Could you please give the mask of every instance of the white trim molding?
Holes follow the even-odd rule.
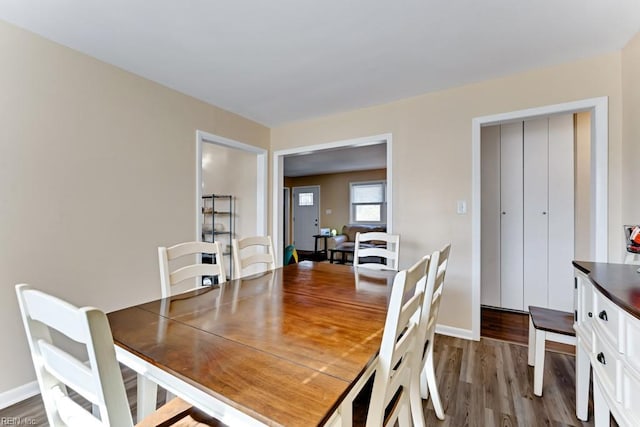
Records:
[[[0,393],[0,410],[4,409],[17,403],[39,394],[40,394],[39,386],[37,381],[33,381],[17,387],[13,389],[8,390],[4,392]]]
[[[573,113],[587,111],[591,112],[591,198],[592,222],[590,226],[593,240],[592,255],[594,262],[607,262],[608,258],[608,97],[600,97],[576,101],[480,117],[472,118],[472,305],[472,337],[476,340],[480,340],[481,310],[481,199],[481,127],[564,113]]]
[[[268,150],[241,142],[208,133],[197,129],[196,134],[196,195],[195,199],[196,209],[196,241],[201,240],[202,228],[201,219],[202,175],[202,143],[210,143],[255,154],[257,158],[256,165],[257,174],[256,217],[256,231],[257,235],[267,235],[267,191],[268,187],[267,183],[268,179]]]
[[[284,157],[295,154],[311,153],[317,151],[339,148],[352,147],[360,147],[379,144],[386,143],[387,197],[387,229],[391,234],[393,225],[393,190],[392,179],[393,175],[392,170],[392,133],[345,140],[281,150],[273,151],[272,197],[273,201],[272,212],[272,227],[274,246],[277,258],[277,265],[282,267],[283,237],[282,229],[283,219],[283,209],[282,190],[284,186],[284,177],[283,173],[284,165]]]

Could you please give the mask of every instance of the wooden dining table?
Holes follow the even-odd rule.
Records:
[[[332,423],[340,410],[350,411],[355,386],[371,368],[380,345],[394,272],[359,272],[350,266],[305,261],[268,272],[210,287],[204,287],[168,298],[141,304],[108,314],[118,359],[136,371],[145,382],[139,394],[141,409],[139,416],[155,409],[155,391],[151,385],[158,384],[229,425],[267,425],[300,426],[325,425]],[[147,385],[152,392],[145,394]]]

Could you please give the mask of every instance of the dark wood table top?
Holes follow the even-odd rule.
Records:
[[[639,265],[603,263],[580,261],[573,261],[573,265],[578,269],[587,275],[599,291],[621,308],[636,318],[640,319],[640,273],[637,272]]]
[[[320,425],[327,421],[351,386],[372,362],[379,348],[386,314],[389,292],[394,276],[394,272],[378,273],[371,278],[360,274],[358,287],[353,267],[323,263],[301,262],[260,275],[228,282],[218,287],[202,289],[116,311],[108,315],[115,343],[158,367],[167,371],[207,393],[269,425]]]

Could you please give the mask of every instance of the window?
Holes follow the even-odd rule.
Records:
[[[350,184],[350,200],[351,210],[350,208],[351,223],[356,224],[382,224],[386,223],[386,181],[370,181],[368,182],[354,182]]]
[[[298,206],[313,206],[314,204],[313,197],[313,193],[299,193],[298,198]]]

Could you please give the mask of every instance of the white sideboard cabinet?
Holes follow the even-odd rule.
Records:
[[[589,373],[593,370],[593,379],[594,419],[596,427],[610,426],[610,413],[620,426],[640,426],[640,278],[637,265],[598,263],[574,261],[575,281],[575,326],[577,340],[576,353],[576,416],[582,420],[588,419]]]

